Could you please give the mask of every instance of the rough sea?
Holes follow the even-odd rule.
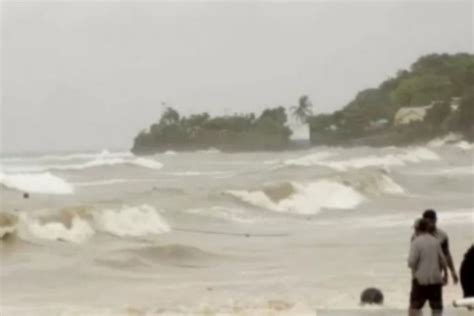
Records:
[[[448,233],[455,263],[458,268],[465,251],[474,241],[474,146],[462,141],[447,143],[439,139],[424,146],[400,148],[341,148],[319,147],[299,151],[244,153],[223,153],[213,149],[188,153],[169,152],[145,157],[135,157],[130,152],[49,153],[33,155],[5,155],[1,157],[0,180],[0,298],[0,315],[343,315],[406,315],[410,285],[410,272],[406,264],[413,222],[427,208],[438,210],[440,227]],[[384,292],[385,302],[381,308],[359,306],[360,292],[367,287],[378,287]],[[451,284],[444,288],[445,305],[462,296],[460,287]],[[447,315],[462,315],[461,310],[448,309]]]

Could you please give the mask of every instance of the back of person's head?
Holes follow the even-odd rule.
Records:
[[[436,211],[435,211],[432,209],[428,209],[424,211],[423,215],[423,219],[430,220],[428,221],[436,222],[437,220],[437,216]]]
[[[420,218],[422,219],[419,219],[417,227],[417,231],[420,233],[425,233],[429,232],[430,226],[430,224],[428,220],[424,218]]]
[[[415,220],[413,226],[415,233],[416,234],[420,233],[419,232],[419,227],[420,221],[423,219],[419,218]]]

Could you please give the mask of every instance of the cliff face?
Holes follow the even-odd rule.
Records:
[[[470,54],[432,54],[420,58],[411,66],[409,70],[399,71],[396,76],[383,82],[376,88],[369,89],[359,92],[356,97],[341,110],[333,113],[314,116],[308,120],[310,126],[311,140],[313,144],[337,145],[346,144],[387,145],[403,145],[420,142],[452,132],[459,133],[472,140],[473,136],[474,112],[474,55]],[[419,119],[411,119],[401,123],[395,119],[398,112],[403,109],[410,113],[415,113],[419,108],[427,109]]]
[[[149,129],[138,134],[134,141],[132,152],[136,154],[150,154],[169,150],[180,151],[186,151],[213,148],[225,151],[281,150],[288,147],[291,131],[286,125],[287,117],[284,107],[280,107],[272,109],[267,109],[257,118],[254,114],[217,117],[212,118],[206,113],[185,117],[181,117],[178,112],[170,108],[165,111],[160,119],[156,124],[152,124]]]

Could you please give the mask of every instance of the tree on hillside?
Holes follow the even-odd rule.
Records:
[[[472,90],[467,92],[462,101],[459,108],[459,119],[457,128],[463,133],[465,137],[471,141],[474,141],[474,90]]]
[[[424,123],[428,126],[434,137],[436,132],[444,132],[441,127],[443,122],[448,118],[451,112],[450,103],[446,101],[440,101],[442,102],[437,102],[427,111],[424,119]]]
[[[296,119],[302,123],[306,123],[309,117],[313,115],[312,108],[312,104],[308,96],[304,95],[300,97],[298,102],[298,106],[295,106],[291,107],[292,114]]]
[[[162,115],[159,124],[164,126],[167,125],[179,123],[180,115],[177,111],[170,107],[169,108],[168,106]]]

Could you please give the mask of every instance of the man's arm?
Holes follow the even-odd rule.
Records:
[[[418,248],[415,243],[412,243],[410,247],[410,250],[408,260],[408,266],[414,271],[415,271],[418,265],[419,259],[419,252]]]
[[[444,285],[448,284],[448,276],[447,261],[442,249],[440,245],[439,248],[438,253],[440,268],[442,272],[443,282]]]
[[[449,245],[449,240],[447,235],[446,238],[441,245],[446,261],[448,267],[451,272],[452,280],[453,278],[453,283],[456,284],[458,283],[458,278],[452,257],[450,252]]]

